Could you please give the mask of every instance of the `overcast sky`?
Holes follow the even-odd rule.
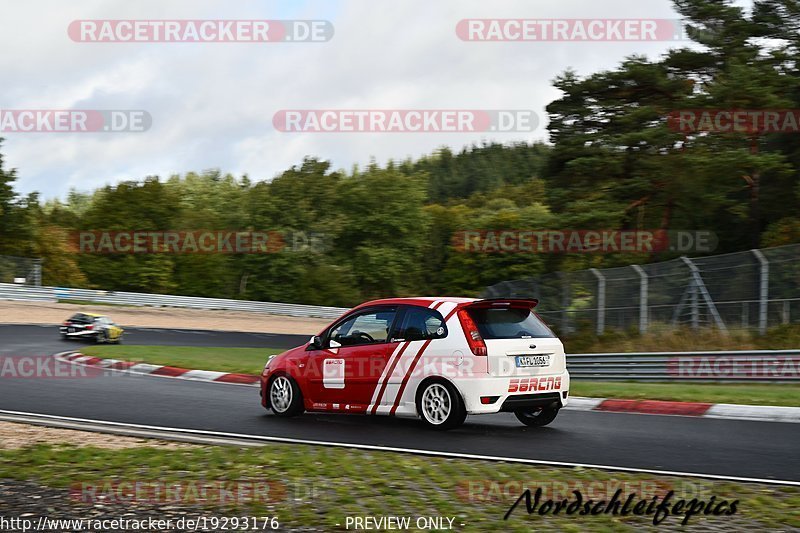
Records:
[[[271,117],[280,109],[531,109],[539,113],[559,94],[549,82],[568,67],[584,75],[616,66],[627,54],[640,53],[655,57],[679,43],[600,42],[464,42],[455,35],[457,21],[467,18],[677,18],[669,0],[495,0],[405,0],[393,2],[370,0],[236,0],[139,0],[132,2],[89,0],[0,0],[0,73],[0,109],[144,109],[152,115],[152,128],[145,133],[3,133],[6,166],[18,168],[20,192],[40,191],[47,198],[64,195],[71,187],[86,191],[116,181],[215,168],[257,180],[269,179],[309,155],[331,160],[336,168],[423,155],[445,144],[456,149],[486,140],[507,141],[546,139],[545,130],[514,134],[428,133],[284,133],[274,130]],[[83,43],[70,41],[66,28],[75,19],[323,19],[332,21],[336,35],[327,43]]]

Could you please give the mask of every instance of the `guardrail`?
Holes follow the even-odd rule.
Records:
[[[9,284],[0,284],[0,299],[32,301],[56,301],[60,300],[86,302],[102,304],[133,306],[172,307],[223,310],[234,310],[299,317],[339,318],[348,308],[315,306],[281,303],[223,299],[125,292],[117,292],[83,289],[52,287],[37,287]]]
[[[616,381],[730,381],[746,382],[759,381],[800,381],[800,350],[755,350],[751,351],[663,352],[567,354],[567,365],[571,378],[577,380]]]
[[[55,301],[54,294],[52,288],[46,287],[39,287],[0,283],[0,300],[44,301]]]

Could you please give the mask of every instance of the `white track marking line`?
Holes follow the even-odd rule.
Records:
[[[792,423],[800,423],[800,407],[765,406],[726,404],[713,404],[703,416],[707,418],[732,419],[785,422]]]
[[[190,370],[180,376],[185,379],[190,379],[202,381],[212,381],[217,379],[227,374],[228,373],[216,371],[198,370]]]
[[[605,398],[574,397],[570,396],[568,404],[563,408],[568,410],[591,411],[593,410],[605,400]]]
[[[155,365],[143,363],[139,363],[130,367],[126,369],[129,372],[134,373],[145,374],[149,374],[163,367],[163,365]]]
[[[243,434],[202,430],[177,428],[125,423],[14,411],[0,410],[0,415],[37,418],[42,419],[135,429],[229,438],[236,439],[297,444],[304,444],[378,451],[388,451],[421,455],[464,459],[498,461],[513,463],[602,469],[606,470],[699,478],[776,485],[800,486],[800,481],[794,481],[717,475],[666,470],[646,469],[584,463],[563,462],[450,452],[437,451],[374,445],[342,443],[338,442]]]

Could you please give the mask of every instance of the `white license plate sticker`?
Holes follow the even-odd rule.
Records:
[[[531,355],[529,356],[516,356],[516,367],[542,367],[550,365],[550,355]]]

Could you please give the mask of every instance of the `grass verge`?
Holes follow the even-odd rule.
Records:
[[[454,517],[455,529],[466,531],[520,531],[541,530],[580,531],[635,531],[652,524],[652,517],[623,517],[604,514],[594,516],[526,515],[523,503],[506,522],[502,517],[525,488],[543,488],[544,499],[574,497],[571,490],[580,490],[585,499],[608,500],[618,488],[623,489],[623,501],[631,492],[643,499],[662,498],[670,490],[677,491],[672,500],[697,498],[707,502],[713,495],[717,502],[739,500],[736,513],[730,516],[695,515],[688,525],[723,530],[785,529],[799,527],[800,488],[756,484],[704,481],[686,478],[607,472],[595,469],[542,467],[482,461],[423,457],[403,454],[295,445],[275,445],[248,449],[200,446],[174,450],[144,447],[118,450],[52,445],[39,445],[20,449],[0,451],[0,480],[29,480],[46,487],[62,489],[73,516],[92,508],[93,502],[75,503],[69,493],[80,482],[101,487],[100,492],[118,497],[102,501],[104,507],[115,512],[136,514],[135,495],[121,490],[121,483],[180,483],[186,485],[226,482],[271,482],[269,497],[253,495],[202,503],[201,508],[230,516],[277,516],[282,528],[318,528],[326,531],[344,530],[347,516],[437,516]],[[678,530],[682,515],[668,517],[661,525]],[[165,507],[180,507],[185,501],[165,501]],[[170,494],[196,494],[184,489]],[[19,513],[26,509],[7,509]]]
[[[192,369],[208,370],[235,373],[259,374],[263,368],[269,355],[281,353],[283,349],[258,348],[196,347],[170,346],[99,345],[83,347],[79,350],[86,355],[98,357],[140,362],[159,365],[166,365]]]

